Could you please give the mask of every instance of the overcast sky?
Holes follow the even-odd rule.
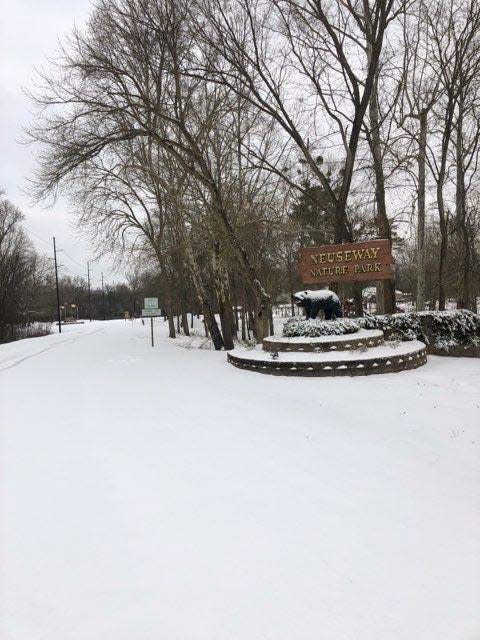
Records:
[[[86,270],[86,261],[92,258],[92,249],[86,240],[79,237],[74,227],[74,217],[66,200],[60,200],[51,208],[34,205],[25,193],[28,178],[32,173],[34,165],[33,156],[34,148],[25,146],[19,143],[23,136],[22,129],[32,120],[32,110],[28,99],[22,92],[22,87],[30,87],[34,78],[34,68],[47,66],[47,57],[54,57],[58,47],[58,40],[68,34],[74,24],[82,24],[87,18],[91,5],[89,0],[16,0],[3,3],[0,33],[0,138],[1,150],[0,185],[6,192],[7,197],[25,213],[25,227],[38,250],[42,252],[50,252],[49,246],[41,238],[51,243],[52,235],[56,237],[57,246],[64,249],[67,254],[58,254],[65,274],[85,276]],[[110,262],[105,259],[91,265],[94,286],[100,284],[100,274],[103,269],[106,282],[123,279],[121,273],[115,273]]]

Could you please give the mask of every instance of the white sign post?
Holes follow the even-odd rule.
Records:
[[[142,317],[150,317],[151,321],[151,346],[154,347],[153,317],[162,316],[161,311],[158,307],[158,298],[144,298],[144,307],[142,310]]]

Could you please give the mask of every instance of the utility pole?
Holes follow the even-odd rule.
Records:
[[[91,295],[90,278],[89,261],[87,261],[87,269],[88,289],[88,309],[89,319],[90,323],[92,321],[91,310]]]
[[[101,273],[102,291],[102,302],[103,316],[103,320],[106,320],[105,309],[105,302],[104,285],[103,272]]]
[[[58,321],[59,329],[59,333],[63,332],[62,331],[61,322],[60,303],[59,294],[58,271],[57,263],[56,246],[55,237],[53,237],[54,257],[55,270],[56,286],[57,308]]]

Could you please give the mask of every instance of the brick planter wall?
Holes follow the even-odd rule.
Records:
[[[229,353],[227,354],[228,362],[239,368],[266,374],[288,376],[308,376],[323,377],[354,376],[396,372],[414,369],[426,363],[427,359],[426,347],[417,352],[409,354],[384,356],[373,359],[363,359],[359,356],[357,360],[343,360],[340,352],[338,360],[327,362],[300,361],[296,362],[286,362],[271,360],[253,360]]]

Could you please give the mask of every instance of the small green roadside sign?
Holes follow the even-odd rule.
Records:
[[[144,309],[158,309],[158,298],[152,298],[144,298]]]
[[[162,315],[161,311],[158,307],[158,298],[144,298],[144,307],[142,310],[142,317],[151,317],[151,345],[153,348],[154,344],[153,318],[153,317],[157,317]]]

